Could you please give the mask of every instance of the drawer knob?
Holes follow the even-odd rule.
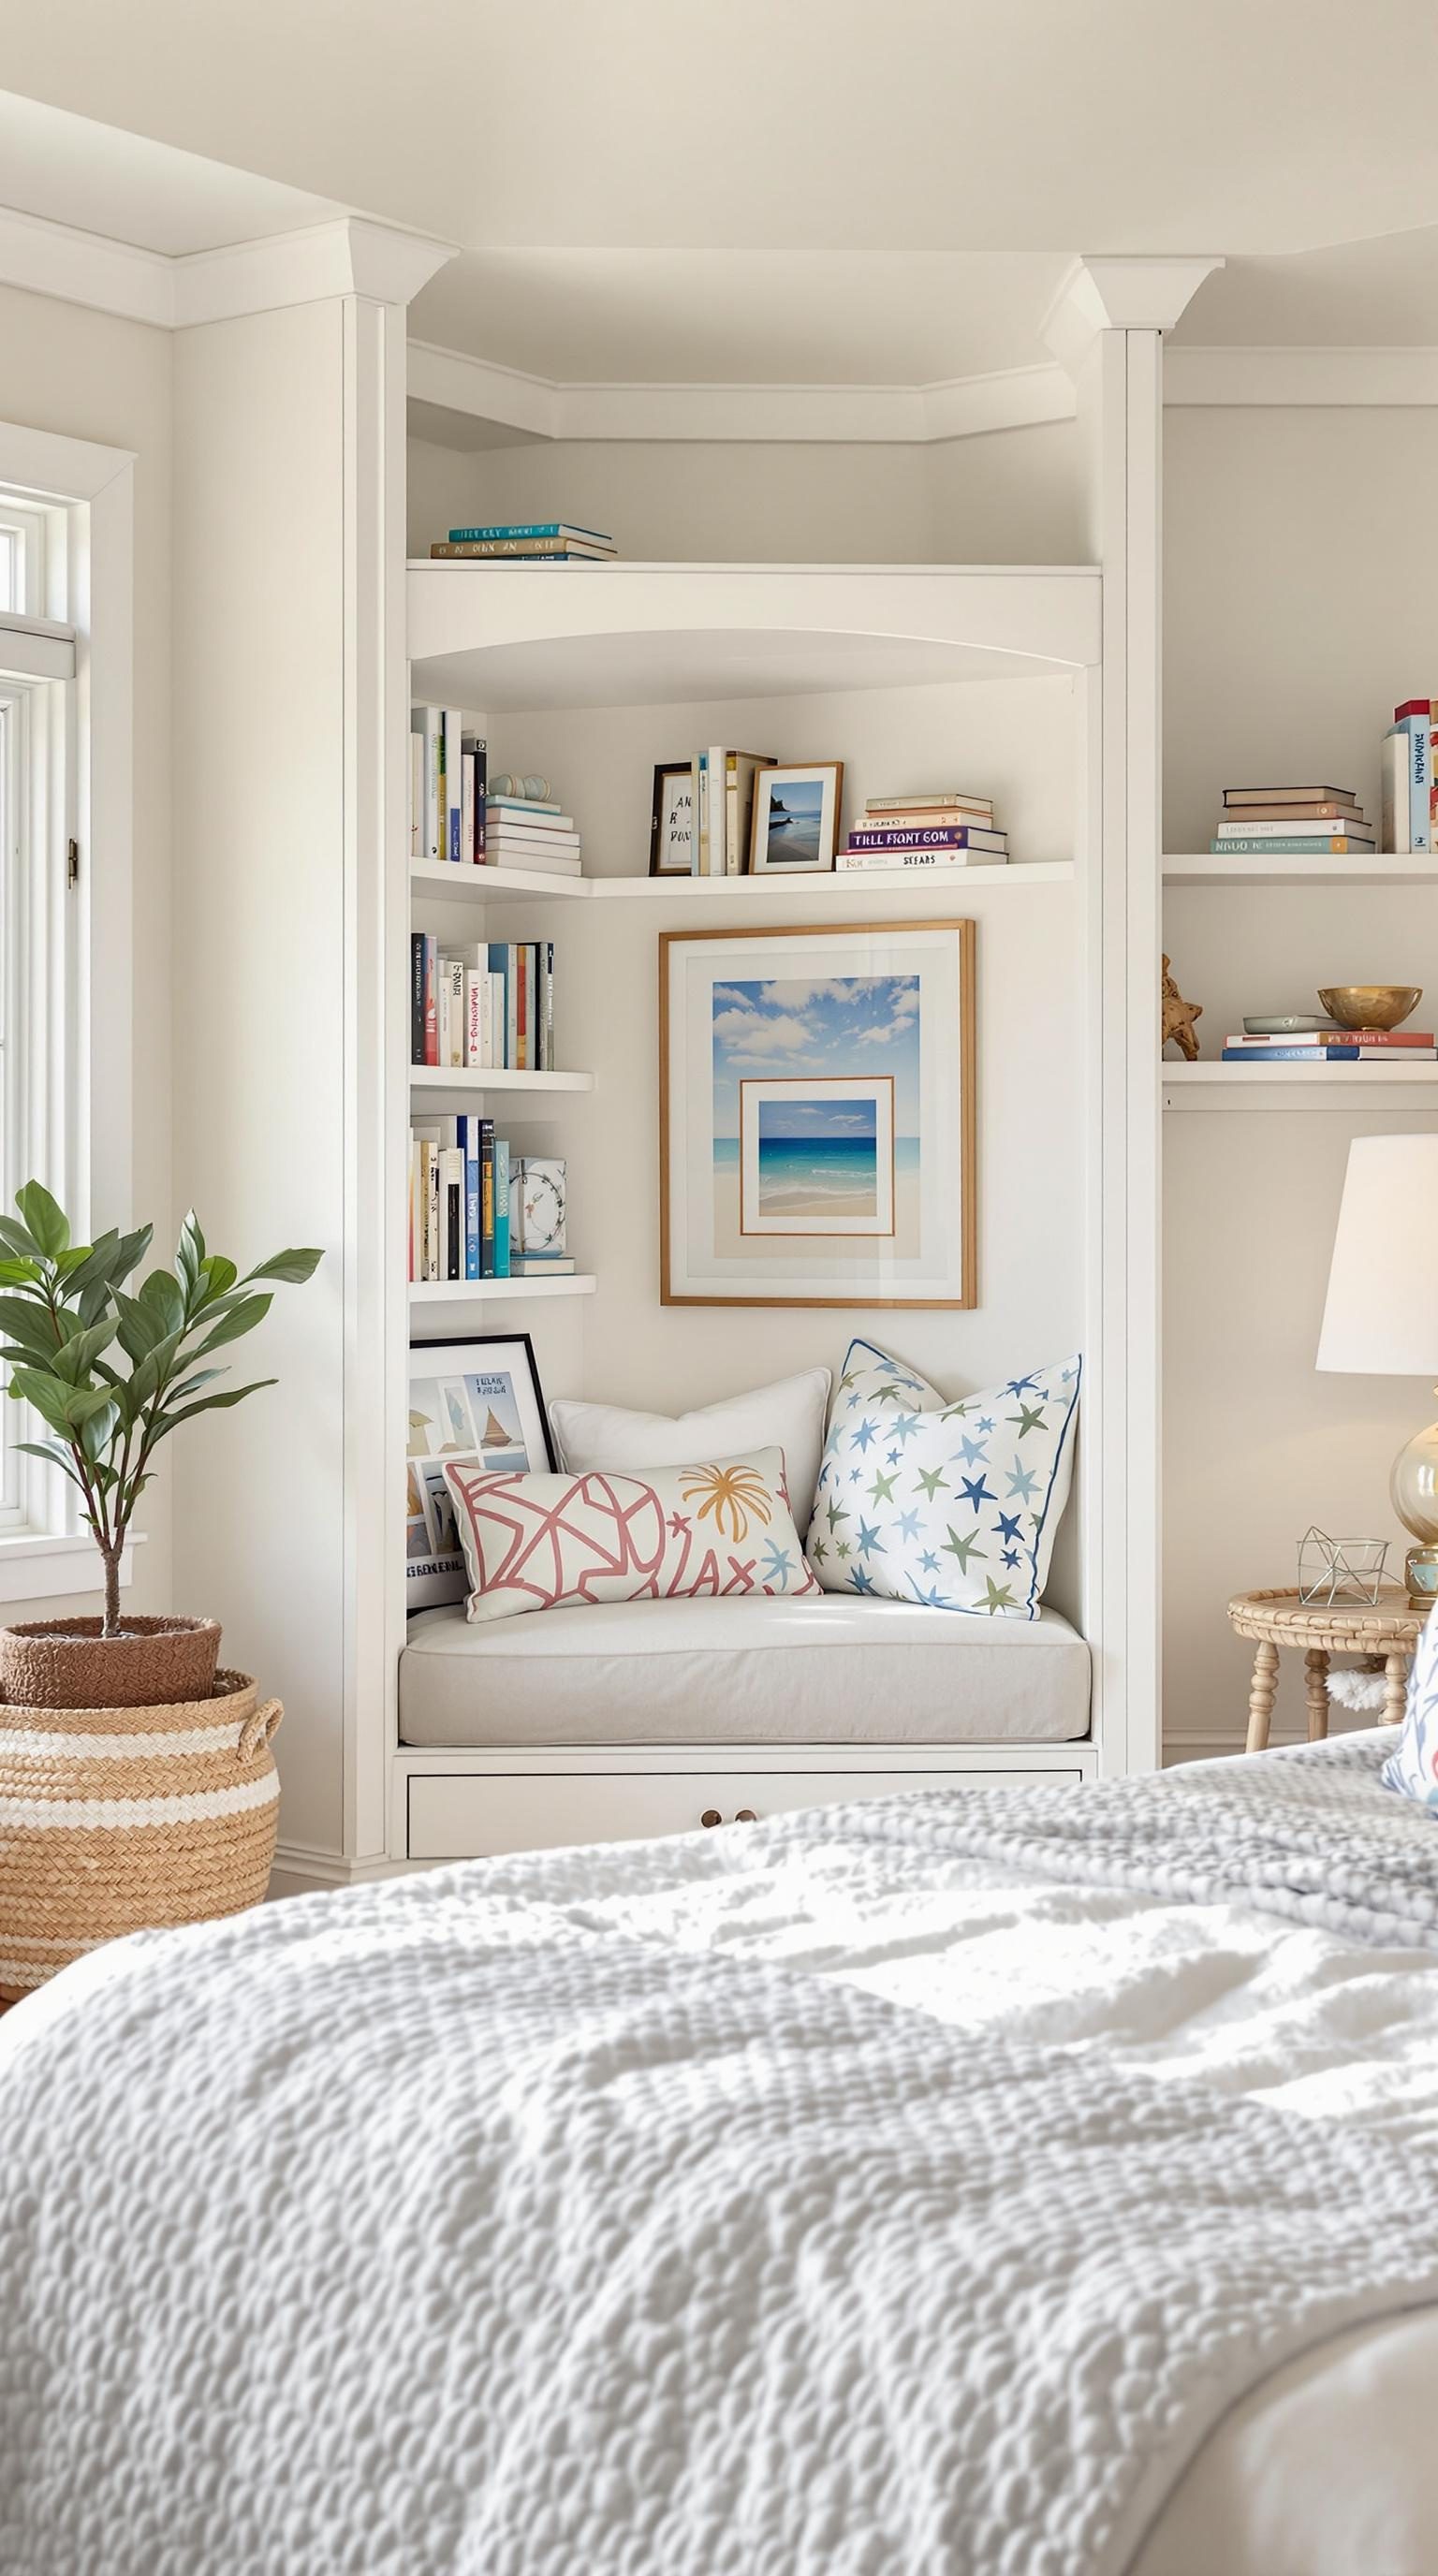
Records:
[[[753,1822],[758,1821],[756,1811],[748,1808],[736,1811],[734,1822]]]
[[[718,1827],[724,1821],[720,1812],[711,1808],[704,1811],[700,1820],[701,1825],[706,1828]]]

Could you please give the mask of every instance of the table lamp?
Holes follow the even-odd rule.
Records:
[[[1438,1377],[1438,1134],[1365,1136],[1351,1142],[1335,1237],[1316,1366],[1325,1371]],[[1412,1436],[1393,1462],[1389,1491],[1396,1514],[1417,1541],[1405,1560],[1409,1600],[1414,1607],[1431,1607],[1438,1598],[1438,1422]]]

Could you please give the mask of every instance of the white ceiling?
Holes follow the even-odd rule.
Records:
[[[402,0],[0,0],[0,204],[171,254],[294,228],[348,207],[454,239],[461,251],[414,305],[415,336],[559,383],[926,384],[1044,362],[1037,327],[1053,285],[1075,251],[1225,252],[1229,265],[1202,288],[1177,334],[1186,344],[1433,345],[1438,339],[1438,20],[1431,0],[1262,0],[882,0]]]

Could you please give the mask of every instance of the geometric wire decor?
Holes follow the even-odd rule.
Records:
[[[1371,1539],[1335,1538],[1313,1525],[1298,1544],[1299,1598],[1302,1604],[1329,1607],[1345,1601],[1377,1606],[1389,1542]]]

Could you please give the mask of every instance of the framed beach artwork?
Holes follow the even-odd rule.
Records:
[[[755,773],[748,872],[754,874],[832,872],[838,839],[843,777],[843,762],[764,766]]]
[[[504,1472],[553,1472],[556,1463],[530,1336],[469,1336],[446,1342],[418,1341],[410,1344],[406,1478],[406,1613],[464,1599],[470,1587],[444,1468],[449,1462],[466,1461]]]
[[[667,933],[660,936],[661,1292],[664,1304],[971,1307],[976,1301],[974,1154],[974,922]]]

